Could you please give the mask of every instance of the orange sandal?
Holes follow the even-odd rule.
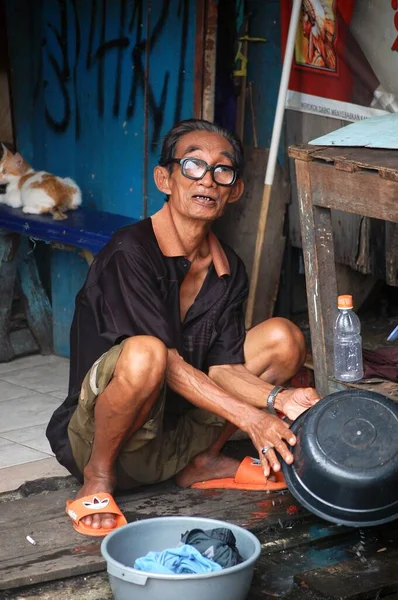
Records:
[[[246,457],[239,466],[234,478],[213,479],[193,484],[190,488],[203,489],[231,489],[248,490],[271,491],[275,491],[287,489],[287,485],[281,471],[273,474],[277,481],[267,480],[266,481],[260,460],[250,457]]]
[[[127,524],[127,522],[112,496],[107,493],[99,493],[93,495],[87,496],[74,500],[67,500],[66,505],[66,512],[73,522],[73,526],[76,531],[82,534],[92,536],[104,536],[117,528]],[[112,529],[100,527],[102,528],[95,529],[86,526],[81,520],[84,516],[92,515],[98,513],[110,513],[116,515],[116,526]]]

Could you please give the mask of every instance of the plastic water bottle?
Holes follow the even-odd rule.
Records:
[[[338,297],[338,314],[335,322],[334,331],[334,375],[336,379],[345,382],[350,382],[357,381],[363,378],[362,339],[360,334],[361,328],[359,317],[353,311],[353,301],[351,295],[342,295]]]

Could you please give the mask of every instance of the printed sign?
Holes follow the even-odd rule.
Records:
[[[395,75],[398,71],[398,0],[380,0],[376,2],[369,0],[303,0],[295,45],[292,68],[286,104],[286,108],[352,121],[398,111],[398,79]],[[285,47],[290,20],[292,0],[281,0],[282,30],[283,49]]]

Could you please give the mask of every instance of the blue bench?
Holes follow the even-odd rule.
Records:
[[[54,349],[53,334],[53,312],[47,295],[41,282],[31,245],[29,240],[39,240],[53,244],[57,248],[78,249],[90,265],[94,255],[106,244],[114,232],[120,228],[132,224],[134,219],[110,213],[87,208],[81,208],[67,213],[68,219],[58,221],[47,215],[26,215],[19,209],[14,209],[0,204],[0,362],[8,361],[19,355],[25,354],[36,345],[42,354],[50,354]],[[12,305],[17,281],[20,285],[29,331],[22,335],[10,330]],[[74,302],[74,289],[70,301]],[[57,274],[57,278],[62,278],[62,272]]]

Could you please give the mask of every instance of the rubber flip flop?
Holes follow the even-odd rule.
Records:
[[[98,493],[93,495],[87,496],[74,500],[67,500],[66,505],[66,512],[71,519],[74,529],[81,534],[92,536],[104,536],[118,528],[128,523],[111,495],[107,493]],[[113,528],[105,528],[103,527],[96,529],[87,526],[80,520],[86,516],[98,513],[110,513],[116,515],[116,526]]]
[[[260,460],[250,457],[246,457],[240,464],[234,478],[213,479],[193,484],[190,488],[203,489],[231,489],[248,490],[271,491],[275,491],[287,489],[287,485],[285,480],[281,471],[273,473],[276,482],[265,478]]]

